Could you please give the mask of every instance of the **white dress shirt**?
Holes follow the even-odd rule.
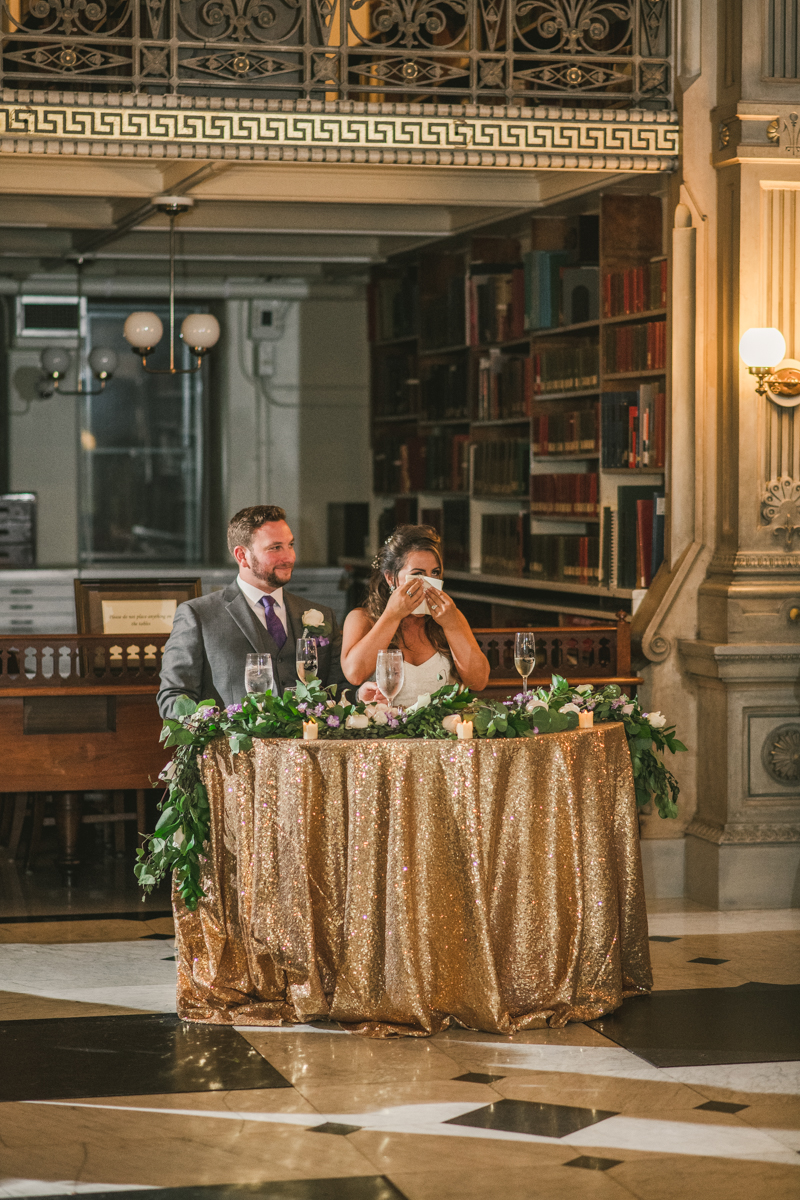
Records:
[[[262,601],[265,595],[269,594],[274,601],[273,610],[276,614],[288,636],[287,614],[283,598],[283,591],[282,587],[268,593],[246,582],[238,575],[237,582],[239,587],[259,621],[266,629],[266,611]]]

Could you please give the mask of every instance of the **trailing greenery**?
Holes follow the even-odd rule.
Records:
[[[161,738],[166,747],[175,748],[173,758],[158,778],[167,785],[156,829],[139,851],[135,870],[139,883],[148,893],[170,872],[174,872],[179,891],[188,908],[193,911],[204,894],[199,877],[208,847],[210,816],[208,797],[201,777],[200,756],[208,743],[225,736],[233,754],[251,749],[254,739],[274,738],[303,739],[303,722],[316,724],[318,740],[428,738],[456,740],[455,727],[460,720],[472,720],[475,738],[528,737],[576,729],[581,710],[593,711],[595,722],[622,721],[630,750],[638,806],[643,807],[654,802],[661,818],[677,817],[678,784],[662,759],[665,750],[675,753],[686,749],[661,713],[644,713],[637,699],[629,699],[615,684],[596,690],[587,684],[573,689],[564,678],[554,675],[550,686],[501,701],[481,699],[454,684],[422,697],[407,710],[349,701],[346,688],[339,696],[335,685],[324,690],[314,678],[278,696],[253,694],[222,711],[210,700],[196,704],[185,695],[176,701],[174,718],[165,720]]]

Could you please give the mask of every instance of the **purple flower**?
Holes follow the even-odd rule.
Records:
[[[538,727],[534,727],[533,730],[534,734],[538,734],[539,732],[539,731]]]
[[[326,722],[328,726],[334,729],[340,727],[340,720],[336,715],[332,715],[326,718]]]
[[[202,718],[209,719],[211,716],[219,711],[216,706],[206,706],[197,710],[197,715]]]
[[[389,716],[388,720],[388,724],[390,728],[395,729],[399,727],[400,722],[396,718]]]
[[[237,704],[232,704],[226,707],[226,711],[227,715],[232,716],[243,711],[243,707],[241,703]]]
[[[316,716],[320,716],[324,714],[325,709],[324,705],[320,703],[314,708],[313,713]]]
[[[298,711],[305,713],[307,710],[308,706],[306,702],[297,704]]]
[[[316,639],[319,647],[324,647],[330,645],[330,640],[326,637],[320,637]]]

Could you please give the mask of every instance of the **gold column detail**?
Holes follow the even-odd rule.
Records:
[[[797,294],[797,279],[800,272],[800,185],[764,180],[761,185],[761,273],[763,324],[780,329],[787,343],[787,359],[795,359],[800,351],[800,298]],[[768,495],[772,481],[790,481],[800,490],[800,420],[797,415],[798,408],[789,408],[762,401],[764,416],[762,460],[762,477],[764,492]],[[762,509],[763,519],[768,522],[766,511]]]

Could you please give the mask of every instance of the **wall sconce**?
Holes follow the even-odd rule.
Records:
[[[196,357],[196,364],[188,368],[175,367],[175,281],[174,276],[175,254],[175,221],[177,216],[189,210],[194,204],[194,200],[188,197],[160,196],[153,201],[154,206],[169,216],[169,257],[170,277],[169,300],[170,328],[170,364],[168,368],[159,369],[148,367],[146,360],[163,336],[163,323],[154,312],[136,312],[129,315],[125,322],[123,333],[135,353],[141,357],[143,367],[148,373],[177,375],[195,373],[201,369],[203,355],[217,343],[220,335],[220,325],[212,314],[197,313],[188,315],[182,323],[180,336]]]
[[[75,389],[68,391],[58,386],[70,367],[70,354],[62,347],[48,347],[42,352],[40,360],[43,373],[38,385],[38,393],[41,399],[50,399],[56,391],[63,396],[95,396],[102,392],[116,369],[118,362],[117,354],[111,349],[96,347],[90,352],[86,361],[95,378],[100,384],[99,388],[92,390],[83,387],[84,357],[84,329],[85,311],[82,302],[82,275],[85,259],[79,256],[76,260],[77,280],[77,308],[78,330],[77,361],[77,383]]]
[[[785,360],[786,347],[784,336],[776,328],[751,328],[744,333],[739,343],[739,353],[749,372],[757,378],[756,393],[768,397],[781,407],[794,407],[800,404],[800,364],[796,360]],[[786,365],[776,370],[777,365],[784,360]]]

